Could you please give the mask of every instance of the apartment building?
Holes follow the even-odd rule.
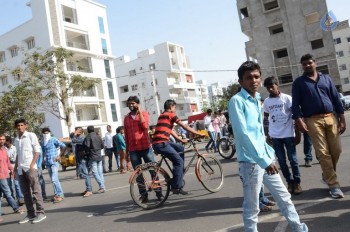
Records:
[[[222,83],[220,82],[215,82],[217,83],[213,83],[208,86],[208,91],[209,95],[210,103],[215,105],[219,103],[222,99],[224,94],[224,87]]]
[[[196,93],[199,99],[199,107],[200,111],[203,111],[204,108],[206,108],[210,107],[210,101],[209,94],[208,85],[206,80],[200,80],[196,81]]]
[[[159,114],[163,111],[164,102],[169,99],[175,100],[177,104],[177,115],[182,120],[187,120],[188,116],[199,113],[199,101],[196,94],[195,76],[190,67],[189,60],[185,53],[184,47],[170,42],[165,42],[154,46],[154,49],[147,49],[137,53],[137,58],[132,60],[127,56],[123,56],[115,59],[114,64],[116,72],[116,79],[121,107],[121,115],[124,116],[130,112],[127,106],[127,100],[129,96],[139,96],[141,107],[150,113],[150,125],[156,124]]]
[[[341,84],[333,41],[332,32],[322,30],[320,25],[327,12],[326,0],[317,0],[311,1],[303,0],[299,1],[281,0],[237,0],[237,7],[242,31],[249,39],[245,44],[247,59],[258,61],[262,69],[262,77],[273,76],[278,77],[280,87],[283,92],[290,94],[293,81],[303,73],[300,64],[300,60],[301,56],[307,53],[314,55],[318,64],[318,70],[324,73],[329,73],[333,80],[336,86],[340,86]],[[261,87],[262,98],[267,97],[267,91]]]
[[[350,93],[350,33],[349,20],[345,20],[338,23],[337,28],[332,31],[335,46],[336,54],[340,76],[342,86],[342,90],[344,94],[349,95]]]
[[[50,126],[51,130],[56,137],[64,137],[68,136],[70,132],[74,131],[74,127],[79,126],[85,128],[89,125],[94,125],[97,130],[104,134],[106,131],[106,125],[111,124],[113,128],[121,125],[121,120],[116,82],[114,80],[114,67],[112,62],[114,58],[112,54],[109,35],[107,18],[105,6],[91,0],[31,0],[26,5],[32,9],[32,18],[28,21],[14,28],[8,32],[0,36],[0,65],[4,67],[13,68],[20,66],[23,59],[24,54],[33,51],[38,48],[43,52],[55,47],[62,47],[74,52],[73,62],[66,62],[64,69],[67,74],[79,74],[91,78],[98,78],[102,82],[89,91],[84,91],[73,96],[69,101],[73,110],[72,117],[72,124],[70,129],[68,129],[65,121],[59,119],[48,112],[43,112],[45,116],[45,125]],[[1,80],[0,85],[0,92],[8,90],[8,85],[14,85],[21,80],[2,69],[0,73]]]

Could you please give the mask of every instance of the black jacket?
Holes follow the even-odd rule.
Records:
[[[101,151],[104,147],[102,139],[94,132],[90,132],[86,137],[83,143],[83,144],[85,147],[88,158],[94,161],[100,161],[102,160]]]

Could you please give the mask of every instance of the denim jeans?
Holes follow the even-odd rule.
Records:
[[[54,164],[47,164],[46,166],[48,170],[51,181],[53,186],[54,194],[55,196],[62,197],[64,196],[63,192],[58,176],[59,162],[55,162]]]
[[[0,192],[2,192],[8,203],[12,208],[14,211],[18,210],[19,207],[13,197],[12,197],[10,188],[8,184],[8,180],[6,179],[0,179]],[[1,206],[0,208],[0,216],[1,214]]]
[[[92,173],[95,179],[99,186],[99,189],[105,189],[104,178],[103,174],[102,161],[103,160],[99,161],[90,160],[89,163],[89,164],[91,168]]]
[[[296,211],[294,205],[291,200],[291,196],[284,185],[281,178],[279,174],[269,175],[260,166],[255,163],[239,162],[239,174],[243,184],[243,194],[244,198],[243,203],[243,218],[245,230],[247,232],[257,232],[257,226],[259,210],[259,192],[261,191],[262,183],[269,190],[280,209],[282,214],[288,222],[290,227],[293,232],[307,232],[308,228],[305,224],[300,222],[299,216]]]
[[[39,166],[37,171],[38,175],[38,180],[41,187],[42,197],[45,198],[46,198],[47,194],[46,196],[46,190],[45,181],[43,177],[42,170],[41,166],[40,168]]]
[[[267,197],[265,197],[264,193],[264,189],[263,184],[259,193],[259,209],[265,208],[264,207],[265,205],[269,203],[269,201]]]
[[[311,161],[313,160],[312,153],[312,142],[310,137],[307,133],[303,133],[304,140],[303,149],[305,157],[304,161]]]
[[[173,171],[172,169],[173,176],[171,184],[171,188],[174,189],[182,189],[184,170],[184,148],[182,145],[170,142],[165,142],[163,143],[153,144],[153,148],[156,154],[161,154],[163,155],[171,161],[173,165]],[[180,151],[183,154],[179,154]]]
[[[89,171],[90,167],[89,166],[89,162],[88,160],[83,158],[83,159],[80,160],[80,164],[79,164],[81,176],[85,179],[85,183],[86,189],[87,192],[91,192],[92,190],[91,180],[89,175]]]
[[[121,164],[121,158],[119,152],[112,152],[112,157],[113,155],[114,154],[117,166],[118,169],[122,169]]]
[[[113,148],[106,148],[104,149],[105,153],[105,156],[102,157],[102,161],[103,171],[107,171],[107,168],[105,162],[105,158],[106,160],[108,156],[108,171],[112,171],[112,167],[113,153]],[[119,165],[117,163],[117,165],[119,169]]]
[[[297,158],[296,149],[294,142],[294,137],[290,137],[288,138],[272,138],[273,146],[274,149],[283,175],[288,183],[300,183],[300,173],[299,166]],[[286,153],[287,151],[287,155],[292,171],[293,177],[292,177],[288,166],[286,160]],[[285,153],[285,149],[286,147],[286,151]]]
[[[8,177],[8,184],[11,191],[11,194],[14,199],[16,198],[18,200],[23,200],[24,197],[22,192],[20,188],[19,181],[19,176],[17,172],[15,180],[10,177],[9,179]]]
[[[205,147],[207,149],[211,148],[213,147],[215,151],[217,151],[217,147],[216,140],[217,133],[214,131],[208,131],[208,134],[210,139],[208,143]]]
[[[148,149],[136,151],[129,151],[131,163],[134,170],[135,170],[138,165],[142,164],[142,159],[143,159],[145,163],[154,162],[154,156],[151,148]],[[137,180],[136,180],[138,184],[139,190],[140,195],[144,196],[148,194],[147,193],[145,189],[140,186],[144,186],[143,181],[143,179],[137,178]],[[152,176],[152,173],[151,174]]]

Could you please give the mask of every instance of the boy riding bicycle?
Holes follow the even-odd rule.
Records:
[[[180,137],[172,130],[175,122],[176,123],[187,131],[200,136],[205,136],[197,132],[189,126],[185,124],[177,117],[176,112],[176,102],[173,100],[167,100],[164,104],[164,111],[158,118],[157,124],[155,130],[152,140],[152,146],[156,154],[162,154],[172,162],[173,166],[173,178],[171,183],[171,187],[173,194],[178,194],[187,195],[189,192],[182,190],[184,163],[184,148],[182,145],[171,142],[169,138],[171,134],[176,140],[183,142],[184,144],[188,141]]]

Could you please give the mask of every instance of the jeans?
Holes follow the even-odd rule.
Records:
[[[85,179],[85,181],[86,191],[89,192],[93,191],[92,190],[91,180],[89,175],[89,171],[90,167],[89,166],[89,162],[88,160],[83,158],[83,159],[80,160],[80,165],[79,163],[81,176]]]
[[[247,232],[257,232],[257,226],[259,210],[259,193],[261,189],[263,183],[266,188],[268,188],[274,199],[278,205],[281,212],[288,222],[290,227],[293,232],[307,232],[308,228],[305,224],[300,222],[299,216],[296,211],[294,205],[291,200],[291,196],[284,185],[281,178],[279,174],[269,175],[260,166],[255,163],[239,162],[239,174],[243,184],[243,193],[244,197],[243,204],[243,218],[245,230]]]
[[[50,178],[52,182],[54,193],[55,196],[59,197],[63,197],[63,192],[58,176],[59,163],[57,162],[53,163],[55,164],[47,164],[46,166],[48,170]]]
[[[304,161],[311,161],[313,160],[312,153],[312,142],[310,137],[307,133],[303,133],[304,140],[303,149],[305,157]]]
[[[269,199],[266,197],[265,197],[264,193],[264,189],[263,184],[259,193],[259,209],[265,208],[264,207],[265,205],[269,203]]]
[[[45,198],[46,198],[47,194],[46,196],[46,192],[45,181],[42,174],[42,168],[40,167],[38,167],[38,171],[37,169],[39,183],[41,187],[42,197]]]
[[[131,163],[134,170],[135,170],[138,165],[142,164],[142,159],[143,159],[145,163],[153,162],[155,161],[154,158],[153,153],[151,148],[148,149],[136,151],[129,151]],[[140,188],[142,186],[144,186],[143,181],[143,179],[139,178],[137,178],[137,182],[139,187],[139,194],[143,196],[147,195],[147,191],[143,188]]]
[[[105,162],[106,157],[108,157],[108,169],[111,173],[112,169],[112,165],[113,153],[113,148],[105,148],[105,156],[102,157],[102,161],[103,171],[106,171],[107,169]],[[117,165],[119,169],[119,167],[118,162],[117,160]]]
[[[208,136],[209,134],[210,139],[208,143],[205,147],[207,149],[211,148],[212,147],[214,147],[214,150],[217,151],[216,136],[217,133],[214,131],[208,131]],[[210,146],[211,144],[211,147]]]
[[[296,149],[294,142],[294,137],[291,137],[287,138],[272,138],[273,146],[274,149],[282,172],[288,184],[289,183],[300,183],[300,173],[299,166],[297,158]],[[286,153],[287,151],[287,156],[290,163],[291,169],[292,169],[293,177],[292,177],[288,166],[286,160]],[[286,152],[285,150],[286,147]]]
[[[15,196],[17,200],[23,200],[24,197],[19,184],[19,176],[17,172],[15,179],[9,178],[8,179],[8,184],[10,188],[12,197],[15,199]]]
[[[119,153],[120,152],[114,152],[113,151],[112,155],[113,157],[113,152],[114,153],[115,158],[117,166],[118,169],[122,169],[121,164],[121,157]]]
[[[155,152],[155,153],[164,155],[167,158],[172,162],[173,166],[173,171],[172,169],[173,176],[171,184],[171,188],[174,189],[182,189],[184,170],[184,148],[182,145],[170,142],[162,142],[164,143],[153,144],[153,148]],[[183,154],[179,154],[180,151]]]
[[[10,188],[8,184],[8,180],[6,179],[0,179],[0,192],[2,192],[8,203],[14,211],[18,210],[19,208],[19,207],[13,197],[12,197]],[[1,206],[0,209],[0,215],[2,214],[1,211]]]
[[[99,189],[105,189],[104,178],[103,174],[102,161],[95,161],[91,160],[90,159],[89,164],[91,168],[92,173],[95,179],[99,186]],[[90,178],[89,176],[88,178]]]

